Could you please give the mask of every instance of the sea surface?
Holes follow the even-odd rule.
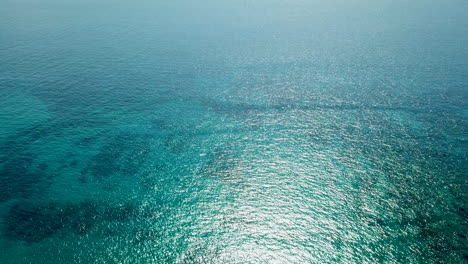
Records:
[[[329,1],[301,0],[151,0],[0,0],[0,264],[45,263],[203,263],[224,264],[247,263],[468,263],[468,2],[464,0],[333,0]]]

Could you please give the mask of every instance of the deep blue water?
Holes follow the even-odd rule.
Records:
[[[0,0],[0,263],[368,263],[468,263],[468,2],[459,0],[370,1],[230,0],[215,1],[103,0]]]

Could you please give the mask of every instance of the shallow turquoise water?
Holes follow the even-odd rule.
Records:
[[[0,263],[468,263],[468,67],[467,1],[328,1],[202,1],[119,1],[1,0],[0,17]]]

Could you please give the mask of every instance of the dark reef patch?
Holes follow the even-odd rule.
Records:
[[[4,154],[0,156],[0,201],[5,201],[14,198],[26,198],[31,196],[37,188],[36,185],[51,176],[50,175],[47,164],[41,164],[36,168],[33,167],[34,163],[33,154],[25,150],[26,147],[18,142],[12,142],[12,145],[5,145],[8,150]],[[19,151],[14,154],[13,150]]]
[[[95,178],[100,179],[109,177],[112,174],[119,170],[119,164],[118,162],[120,158],[124,153],[125,150],[121,144],[125,144],[125,141],[121,141],[121,139],[116,139],[104,145],[98,154],[93,157],[87,169]]]
[[[10,211],[6,218],[6,222],[7,226],[5,232],[5,236],[10,239],[20,240],[27,242],[37,242],[47,238],[53,235],[60,230],[66,228],[74,232],[79,233],[85,232],[87,228],[91,226],[93,222],[93,216],[97,215],[98,208],[96,204],[84,202],[77,205],[70,205],[60,206],[53,203],[46,205],[35,206],[30,204],[17,204],[11,207]]]
[[[50,237],[62,230],[79,234],[84,234],[99,221],[116,221],[123,222],[136,217],[142,216],[137,205],[128,203],[123,205],[115,206],[107,205],[103,206],[93,202],[85,201],[79,203],[61,204],[52,202],[47,204],[37,205],[29,203],[19,203],[12,206],[5,220],[6,226],[4,233],[8,239],[24,241],[30,243],[37,242]]]
[[[54,118],[47,122],[33,125],[28,127],[17,130],[12,134],[0,141],[0,201],[5,201],[11,199],[21,199],[28,198],[37,193],[43,188],[43,184],[48,185],[47,181],[56,175],[62,170],[70,167],[70,159],[72,167],[78,164],[70,153],[62,160],[56,160],[62,164],[57,170],[46,161],[40,159],[50,153],[44,150],[52,147],[47,143],[54,139],[67,136],[70,131],[86,125],[85,123],[80,123],[58,118]],[[42,149],[43,147],[44,151],[38,153],[37,149]],[[87,142],[84,142],[91,144],[91,141]]]
[[[94,156],[90,161],[87,167],[82,171],[82,175],[91,174],[96,180],[100,181],[115,175],[133,176],[137,174],[143,164],[147,159],[151,151],[150,138],[137,136],[126,134],[110,137],[101,149],[99,153]],[[85,178],[79,181],[86,182]]]
[[[468,213],[464,208],[460,207],[459,210],[460,215],[466,218],[468,218]]]

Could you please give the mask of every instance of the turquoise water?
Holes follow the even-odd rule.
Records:
[[[218,1],[26,0],[0,0],[0,263],[468,263],[468,35],[467,2],[454,0],[438,1],[372,1],[228,0]]]

